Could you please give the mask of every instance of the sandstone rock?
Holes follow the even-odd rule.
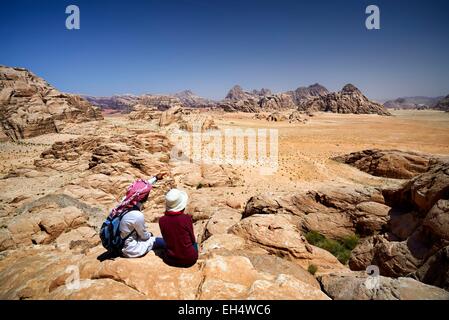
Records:
[[[271,122],[278,122],[287,120],[287,118],[286,116],[279,113],[279,112],[275,112],[268,115],[268,117],[266,119]]]
[[[205,234],[206,240],[210,235],[223,234],[227,234],[229,229],[241,220],[241,214],[239,211],[229,208],[224,208],[215,212],[215,213],[208,222],[206,227]]]
[[[294,103],[298,105],[314,98],[324,96],[328,94],[329,92],[325,87],[317,83],[314,84],[307,87],[300,87],[293,91],[289,91],[285,93],[289,95],[291,96]]]
[[[38,244],[48,244],[52,242],[63,233],[87,224],[87,216],[79,209],[73,206],[69,206],[64,208],[42,209],[38,214],[28,213],[13,218],[9,218],[6,224],[6,228],[2,230],[0,239],[0,251],[8,249],[13,249],[19,246]]]
[[[186,131],[191,132],[202,132],[208,130],[214,130],[218,129],[212,117],[213,116],[197,114],[193,114],[189,116],[184,116],[179,122],[179,128]]]
[[[202,188],[232,186],[237,186],[241,181],[235,169],[227,165],[205,164],[181,166],[174,173],[179,176],[179,181],[188,186],[195,187],[198,189]]]
[[[290,95],[284,94],[277,94],[275,95],[270,95],[262,97],[259,102],[259,105],[262,110],[282,110],[295,108],[295,105]]]
[[[438,200],[428,213],[423,221],[423,225],[431,230],[433,234],[442,239],[449,240],[449,200],[444,199]]]
[[[408,208],[413,208],[422,213],[427,213],[435,204],[439,199],[448,199],[449,185],[449,161],[445,160],[440,161],[433,161],[428,171],[413,178],[397,189],[387,189],[383,191],[384,196],[387,202],[397,207]]]
[[[441,249],[431,257],[412,274],[413,277],[424,283],[440,287],[445,289],[449,291],[449,245]]]
[[[259,95],[255,94],[252,94],[248,92],[243,91],[243,89],[238,85],[234,85],[229,91],[225,98],[227,100],[244,100],[249,98],[253,98]]]
[[[289,114],[288,119],[289,123],[306,123],[308,120],[308,115],[305,114],[297,110],[296,110]]]
[[[381,105],[375,102],[368,100],[356,87],[351,84],[346,84],[340,92],[330,93],[304,102],[299,105],[299,110],[308,111],[321,111],[339,113],[371,114],[390,115],[390,113]]]
[[[299,230],[290,222],[288,218],[282,215],[255,215],[241,220],[238,224],[231,228],[231,232],[263,248],[269,252],[278,256],[286,258],[295,262],[304,268],[308,268],[309,264],[315,264],[320,272],[326,272],[337,269],[346,269],[333,255],[322,249],[308,245],[307,241],[302,237]]]
[[[171,108],[170,108],[162,113],[160,118],[159,125],[161,127],[170,125],[171,124],[180,121],[183,113],[183,109],[179,106]]]
[[[414,152],[407,152],[396,150],[385,150],[371,149],[352,153],[348,155],[341,156],[334,158],[334,160],[354,166],[360,170],[376,176],[401,179],[408,179],[427,171],[429,167],[430,156]]]
[[[233,234],[216,233],[210,236],[202,243],[200,252],[204,253],[208,253],[219,250],[222,251],[223,249],[232,252],[239,249],[243,248],[245,244],[245,240],[242,238]]]
[[[388,221],[388,213],[389,207],[383,204],[383,198],[379,190],[365,187],[333,186],[324,186],[311,190],[283,196],[262,195],[254,196],[248,200],[243,217],[247,217],[255,214],[289,214],[295,217],[299,225],[303,231],[316,231],[332,239],[340,239],[352,235],[357,232],[363,235],[368,235],[378,233]]]
[[[204,108],[205,107],[212,107],[215,105],[215,101],[201,97],[195,94],[190,90],[185,90],[178,93],[175,93],[173,96],[179,99],[184,106],[189,107],[196,107],[196,108],[200,107]]]
[[[261,111],[260,109],[259,102],[259,98],[258,98],[251,97],[240,100],[224,100],[220,102],[217,106],[222,109],[226,112],[253,112],[255,113]]]
[[[321,291],[303,282],[299,281],[292,276],[281,274],[274,281],[260,280],[256,280],[251,287],[247,299],[252,300],[274,300],[278,299],[285,300],[330,300],[330,298]]]
[[[367,237],[361,240],[359,244],[352,250],[350,258],[348,264],[351,270],[364,270],[370,265],[374,264],[374,256],[375,252],[374,249],[378,243],[387,242],[387,240],[383,236],[378,235],[374,236]]]
[[[418,228],[422,221],[416,212],[409,212],[405,213],[401,212],[397,213],[392,212],[388,226],[388,230],[396,237],[400,240],[405,240],[412,235],[414,231]]]
[[[335,300],[449,300],[449,292],[434,286],[427,285],[410,278],[403,278],[393,279],[381,276],[372,276],[368,278],[368,274],[351,272],[352,273],[339,273],[323,275],[318,278],[325,293]]]
[[[389,214],[390,219],[380,232],[382,235],[365,239],[352,252],[349,265],[354,270],[362,270],[372,264],[377,265],[382,275],[397,277],[413,274],[419,279],[427,279],[428,283],[445,286],[444,276],[440,278],[431,275],[427,270],[444,275],[446,271],[443,248],[447,246],[447,233],[448,227],[446,222],[447,210],[447,194],[449,186],[447,160],[443,159],[431,159],[429,163],[429,170],[413,178],[396,188],[383,190],[386,203],[392,208]]]
[[[140,104],[136,104],[130,108],[131,112],[129,113],[128,118],[131,120],[144,120],[148,121],[155,120],[160,120],[163,113],[163,112],[159,110],[156,106],[147,106]]]
[[[436,103],[436,104],[433,108],[438,110],[445,111],[449,111],[449,95],[448,95],[442,99]]]
[[[86,96],[81,96],[95,106],[102,108],[103,110],[108,109],[119,111],[125,113],[129,113],[135,105],[136,105],[140,102],[138,101],[139,97],[134,95],[116,95],[108,97]]]
[[[89,102],[75,95],[61,93],[48,84],[47,82],[25,69],[0,66],[0,120],[3,132],[7,136],[12,140],[16,140],[35,136],[47,133],[52,133],[61,131],[67,122],[79,122],[95,120],[100,120],[103,118],[99,110],[91,106]]]
[[[291,275],[280,274],[275,276],[256,270],[248,258],[240,256],[216,256],[205,261],[204,272],[205,279],[201,288],[201,294],[200,299],[272,299],[329,299],[319,289],[299,280]]]
[[[185,106],[181,103],[181,100],[176,97],[168,95],[158,95],[144,94],[146,95],[139,96],[139,98],[138,103],[144,106],[151,108],[156,108],[161,111],[164,111],[170,109],[177,109]]]

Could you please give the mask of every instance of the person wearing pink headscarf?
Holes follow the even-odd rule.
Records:
[[[141,257],[153,249],[164,249],[165,245],[164,238],[154,237],[151,232],[147,231],[145,223],[144,216],[142,212],[143,204],[148,200],[149,194],[155,182],[163,178],[164,174],[160,173],[149,180],[144,180],[140,179],[136,181],[128,187],[126,195],[122,200],[110,213],[111,217],[125,213],[120,223],[120,232],[121,238],[125,240],[122,251],[123,257],[134,258]]]

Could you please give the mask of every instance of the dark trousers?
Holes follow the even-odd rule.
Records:
[[[156,239],[154,243],[153,244],[153,248],[151,249],[155,250],[160,249],[164,249],[166,248],[166,244],[164,239],[160,237],[156,237]]]

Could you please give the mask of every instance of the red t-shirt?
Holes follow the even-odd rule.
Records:
[[[161,232],[166,244],[166,252],[163,260],[168,264],[176,266],[187,267],[195,264],[198,258],[198,252],[195,250],[194,245],[196,243],[191,216],[181,213],[173,214],[175,213],[168,213],[159,219],[159,224]]]

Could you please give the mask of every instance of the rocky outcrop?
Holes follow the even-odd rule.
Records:
[[[431,164],[427,171],[411,179],[398,188],[382,190],[387,205],[391,207],[388,223],[382,226],[382,233],[366,238],[353,251],[348,265],[354,270],[363,270],[369,265],[378,265],[381,275],[397,277],[413,274],[419,279],[427,283],[445,287],[447,283],[447,266],[444,249],[449,243],[449,225],[447,220],[449,192],[449,161],[439,161]],[[429,270],[440,273],[438,277],[431,275]],[[441,268],[437,272],[435,268]]]
[[[205,107],[212,107],[215,105],[215,101],[201,97],[197,95],[190,90],[185,90],[178,93],[173,94],[174,97],[179,99],[183,105],[183,106],[188,107],[194,108]]]
[[[437,102],[433,108],[437,110],[446,111],[446,112],[449,111],[449,95],[448,95]]]
[[[159,109],[157,110],[163,111],[167,110],[171,108],[177,108],[182,107],[184,106],[180,99],[176,97],[168,95],[152,95],[146,94],[148,95],[143,95],[139,97],[139,104],[140,104],[147,107],[154,108]]]
[[[327,272],[338,269],[344,270],[346,268],[330,253],[320,248],[309,245],[305,238],[300,235],[300,231],[288,216],[276,215],[253,215],[253,216],[245,218],[230,229],[232,233],[243,238],[260,247],[272,254],[294,262],[306,269],[312,264],[318,267],[319,272]]]
[[[274,112],[274,113],[269,114],[266,119],[267,121],[274,122],[279,122],[287,120],[287,117],[284,115],[278,112]]]
[[[238,84],[229,91],[224,100],[220,102],[217,106],[227,112],[235,112],[239,111],[244,112],[255,112],[281,110],[295,108],[295,104],[292,99],[291,95],[282,93],[273,95],[269,89],[254,90],[251,92],[244,91]]]
[[[241,86],[237,85],[235,85],[230,89],[225,98],[225,100],[229,100],[234,101],[244,100],[252,98],[258,98],[259,96],[258,92],[257,91],[253,93],[247,92],[243,90]]]
[[[262,110],[282,110],[295,108],[295,105],[292,99],[289,95],[285,94],[278,94],[276,95],[272,95],[264,96],[260,99],[259,104],[259,105]]]
[[[255,113],[260,111],[259,100],[259,99],[252,97],[251,97],[239,100],[230,100],[230,99],[219,102],[217,106],[222,109],[226,112],[242,112]]]
[[[294,194],[274,196],[267,194],[254,196],[247,202],[243,217],[247,217],[257,214],[283,214],[292,215],[302,232],[315,231],[332,239],[341,239],[356,234],[365,235],[372,235],[380,232],[389,219],[389,207],[385,205],[381,192],[375,188],[339,186],[323,186],[314,190],[305,191]]]
[[[381,105],[366,98],[356,87],[351,84],[346,84],[341,91],[334,93],[330,93],[307,101],[299,105],[299,110],[308,111],[319,111],[339,113],[369,114],[390,115],[390,113]]]
[[[133,106],[130,108],[131,111],[127,117],[131,120],[142,120],[149,121],[157,119],[160,119],[161,115],[162,115],[163,111],[160,111],[157,107],[153,106],[146,106],[141,104],[137,104]]]
[[[356,167],[360,170],[375,176],[400,179],[409,179],[421,173],[426,172],[429,168],[431,157],[430,155],[408,151],[408,152],[397,150],[389,150],[369,149],[341,156],[335,157],[334,160]]]
[[[176,268],[168,266],[152,252],[139,259],[131,259],[117,258],[113,260],[100,260],[102,249],[97,247],[92,249],[85,255],[68,254],[54,249],[30,249],[12,254],[0,261],[0,280],[4,285],[0,290],[0,298],[5,299],[124,299],[128,300],[145,299],[165,300],[170,299],[291,299],[330,300],[318,287],[278,270],[274,273],[259,271],[246,256],[224,256],[216,255],[205,260],[201,258],[195,266],[188,268]],[[14,270],[18,265],[22,266],[20,277]],[[60,256],[61,259],[55,260],[55,256]],[[79,276],[79,281],[77,281],[75,274]]]
[[[328,94],[329,92],[325,87],[317,83],[314,84],[307,87],[300,87],[293,91],[287,91],[286,94],[290,95],[293,101],[296,105],[299,105],[305,102],[314,98],[324,96]]]
[[[192,132],[199,132],[201,131],[218,129],[214,122],[213,118],[205,113],[198,112],[197,110],[191,110],[179,107],[175,107],[165,111],[160,114],[159,123],[159,127],[173,127],[175,126],[181,130]]]
[[[449,291],[449,246],[446,246],[438,251],[413,273],[412,276],[422,282],[443,288]]]
[[[119,111],[124,113],[128,113],[132,111],[132,107],[139,103],[139,97],[134,95],[118,95],[98,97],[96,96],[89,96],[83,95],[82,97],[88,101],[94,106],[98,107],[104,110],[110,109],[112,110]]]
[[[303,112],[297,111],[299,110],[294,110],[293,112],[289,113],[287,112],[277,111],[270,113],[260,112],[256,113],[253,117],[253,119],[261,120],[265,120],[271,122],[279,122],[288,121],[288,123],[303,123],[303,124],[307,122],[310,116],[307,114]]]
[[[25,69],[0,66],[0,121],[3,134],[13,140],[26,138],[48,133],[60,132],[68,122],[81,122],[95,120],[99,120],[103,118],[98,108],[92,107],[90,103],[76,95],[61,93],[46,82],[29,71]]]
[[[449,300],[449,292],[434,286],[427,285],[413,279],[400,277],[401,278],[393,279],[381,276],[370,276],[363,273],[352,272],[350,273],[339,273],[323,275],[318,278],[325,293],[335,300]]]
[[[295,110],[288,115],[288,122],[291,123],[305,123],[307,122],[310,115],[307,114],[299,111],[297,110]]]

